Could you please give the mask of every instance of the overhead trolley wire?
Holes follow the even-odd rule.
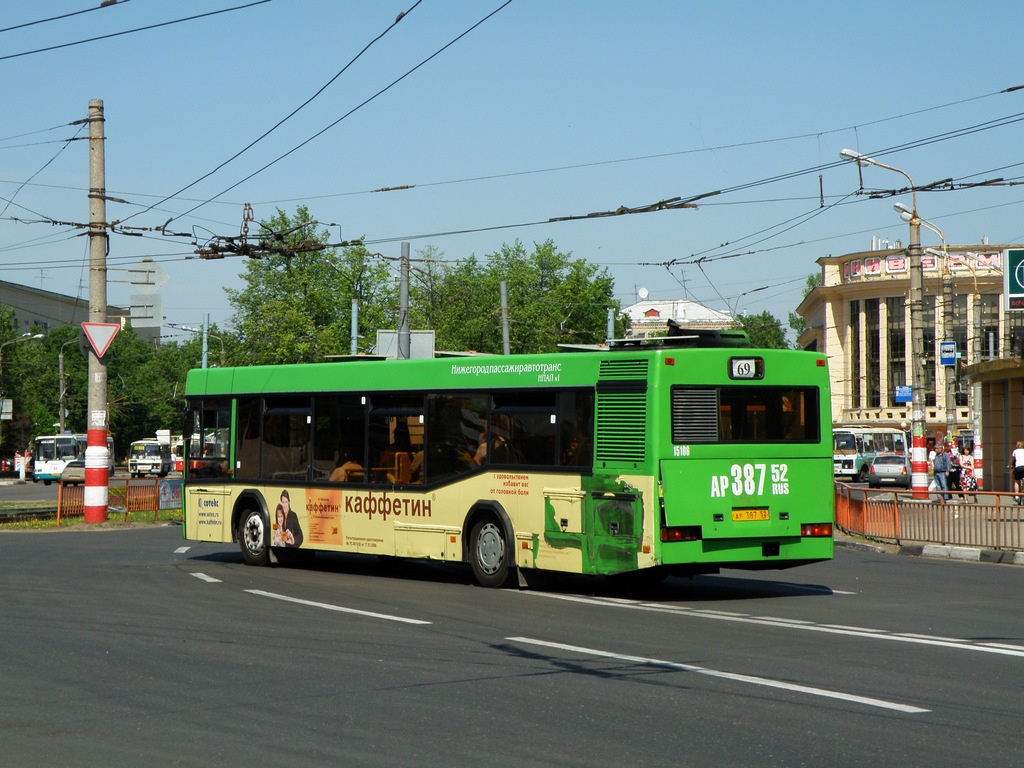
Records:
[[[322,135],[383,94],[405,79],[491,18],[510,4],[513,0],[507,0],[503,4],[488,14],[442,47],[384,87],[351,109],[336,120],[286,152],[204,202],[175,217],[180,218],[193,212],[204,205],[213,201],[271,167]],[[396,22],[401,19],[401,14]]]
[[[371,48],[376,43],[389,33],[400,21],[420,4],[423,0],[417,0],[410,9],[399,14],[391,24],[368,43],[322,86],[310,97],[258,137],[243,148],[208,172],[172,194],[165,197],[148,207],[131,215],[130,218],[143,214],[181,194],[214,174],[252,148],[317,98]],[[176,218],[186,215],[211,202],[216,198],[212,198],[201,202],[196,206],[185,213],[168,220],[168,224]]]
[[[240,10],[270,2],[272,0],[256,0],[244,5],[203,13],[180,19],[159,23],[124,31],[107,34],[86,39],[8,55],[0,56],[0,61],[56,50],[102,40],[154,29],[229,12]]]
[[[11,31],[49,22],[61,20],[72,17],[111,7],[118,4],[123,5],[131,0],[105,0],[98,5],[90,8],[72,12],[61,15],[19,24],[4,28],[0,28],[0,33]]]

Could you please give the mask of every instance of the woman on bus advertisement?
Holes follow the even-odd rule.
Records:
[[[291,508],[290,496],[287,490],[282,490],[280,498],[280,503],[276,510],[282,514],[277,515],[277,521],[280,531],[282,546],[289,546],[298,547],[302,545],[303,539],[303,534],[296,514]]]

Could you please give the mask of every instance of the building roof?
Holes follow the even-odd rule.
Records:
[[[711,309],[699,303],[684,299],[662,301],[644,300],[623,309],[623,313],[628,316],[634,328],[665,325],[670,318],[684,327],[724,328],[732,325],[733,319],[731,315]]]

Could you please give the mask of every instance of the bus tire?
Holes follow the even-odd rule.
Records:
[[[240,518],[238,530],[238,539],[243,559],[248,565],[266,566],[269,562],[269,549],[267,541],[267,528],[264,517],[260,510],[253,508],[246,510]]]
[[[507,548],[505,535],[499,523],[491,517],[485,517],[475,522],[471,530],[469,555],[475,580],[481,586],[491,588],[503,588],[509,586],[514,575],[514,571],[509,562],[510,553]]]
[[[869,476],[869,464],[863,464],[859,473],[858,472],[857,481],[863,483],[868,482]]]

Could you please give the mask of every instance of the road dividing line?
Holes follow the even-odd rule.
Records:
[[[412,619],[391,615],[360,610],[319,602],[311,601],[259,590],[244,590],[253,595],[272,598],[279,600],[333,611],[353,614],[385,620],[417,625],[428,625],[433,622],[428,621]]]
[[[759,677],[725,672],[697,666],[643,657],[620,654],[589,648],[522,637],[508,637],[506,641],[544,647],[580,654],[629,662],[641,665],[694,673],[738,682],[785,690],[793,692],[834,699],[911,714],[929,713],[930,710],[894,702],[835,691],[790,683]]]
[[[191,547],[189,546],[182,546],[174,550],[174,554],[182,554],[188,551]]]
[[[683,617],[768,626],[779,628],[874,639],[887,641],[947,648],[976,652],[1024,658],[1024,646],[1020,645],[975,642],[967,639],[948,638],[910,633],[898,633],[881,629],[830,624],[821,624],[799,619],[749,615],[670,605],[594,597],[569,596],[552,593],[521,591],[520,595],[561,600],[591,605],[661,613]]]
[[[201,580],[208,583],[221,583],[221,580],[212,577],[200,572],[193,572],[191,575]]]

